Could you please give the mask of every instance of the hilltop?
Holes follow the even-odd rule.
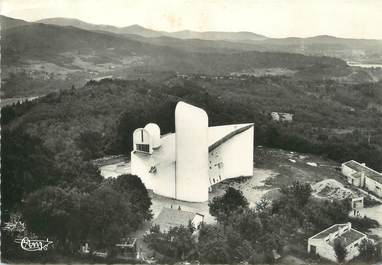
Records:
[[[9,29],[15,27],[26,25],[30,24],[31,23],[20,19],[17,19],[0,15],[0,19],[1,29],[4,30]]]
[[[139,25],[134,25],[118,28],[118,27],[103,25],[96,25],[73,19],[61,18],[53,18],[36,21],[42,23],[64,26],[72,26],[88,30],[105,31],[120,34],[129,34],[154,39],[164,37],[169,37],[184,40],[196,40],[221,41],[230,42],[231,44],[224,44],[229,47],[237,50],[248,49],[263,51],[298,53],[308,55],[331,56],[337,57],[349,61],[355,61],[382,62],[382,40],[362,39],[339,38],[334,36],[325,35],[303,38],[292,37],[282,38],[272,38],[251,32],[225,32],[211,31],[201,32],[186,30],[173,32],[159,31],[145,28]],[[151,43],[157,40],[150,40]],[[234,45],[238,43],[243,45]]]
[[[266,53],[255,51],[228,53],[219,53],[219,50],[207,54],[195,53],[169,47],[151,44],[118,35],[85,30],[71,26],[58,26],[39,23],[28,23],[20,26],[7,29],[3,32],[4,40],[4,45],[5,64],[14,63],[22,59],[47,59],[52,62],[66,52],[72,52],[89,56],[110,56],[112,61],[123,56],[149,56],[145,62],[149,66],[189,73],[196,72],[210,74],[220,74],[243,70],[249,66],[254,67],[287,67],[293,69],[299,69],[316,64],[347,66],[344,62],[338,59],[322,57],[312,57],[294,54],[282,53]]]
[[[31,96],[37,96],[66,87],[81,87],[88,80],[105,76],[124,79],[151,78],[153,75],[164,76],[177,73],[186,75],[201,74],[213,76],[228,75],[255,74],[260,73],[280,75],[294,75],[300,79],[334,79],[342,78],[349,82],[359,82],[373,80],[368,72],[361,75],[354,75],[354,70],[342,60],[335,58],[276,52],[263,52],[252,50],[246,44],[224,41],[186,40],[164,37],[153,39],[130,34],[128,36],[104,31],[90,31],[71,26],[61,26],[38,23],[29,23],[25,21],[7,22],[14,20],[3,17],[2,21],[11,26],[2,31],[3,40],[2,50],[4,70],[3,77],[5,81],[2,93],[2,97]],[[41,89],[41,80],[44,84]],[[79,22],[74,24],[84,25]]]
[[[149,38],[162,37],[164,36],[169,37],[184,39],[218,40],[244,41],[255,40],[262,40],[267,37],[261,35],[250,32],[223,32],[213,31],[201,32],[186,30],[178,31],[174,32],[158,31],[146,28],[136,24],[125,27],[118,27],[106,25],[98,25],[87,23],[77,19],[74,19],[58,17],[59,18],[54,18],[42,19],[35,22],[39,23],[50,24],[61,26],[71,26],[81,28],[86,30],[101,31],[108,31],[113,33],[124,34],[133,34],[138,35]]]

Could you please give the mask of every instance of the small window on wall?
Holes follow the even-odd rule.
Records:
[[[149,153],[150,149],[148,144],[136,144],[136,150],[138,151],[145,152]]]

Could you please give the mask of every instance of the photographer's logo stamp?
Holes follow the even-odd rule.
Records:
[[[50,244],[53,244],[53,241],[49,241],[48,239],[44,240],[34,240],[27,238],[29,237],[23,237],[25,238],[15,240],[15,243],[19,243],[21,248],[26,251],[47,251]]]

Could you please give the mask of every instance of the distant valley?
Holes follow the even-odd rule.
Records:
[[[179,46],[183,45],[187,47],[186,42],[180,42],[179,39],[184,40],[197,40],[222,41],[225,43],[210,43],[211,46],[226,47],[227,49],[244,50],[250,50],[297,53],[308,55],[331,56],[340,58],[349,61],[349,60],[367,62],[382,63],[382,40],[352,39],[339,38],[326,35],[304,38],[291,37],[285,38],[272,38],[254,33],[250,32],[218,32],[214,31],[200,32],[186,30],[174,32],[157,31],[145,28],[138,25],[134,25],[120,28],[106,25],[96,25],[84,22],[76,19],[60,18],[51,18],[36,21],[40,23],[62,26],[70,26],[93,31],[105,31],[120,34],[124,34],[132,39],[136,35],[143,37],[148,38],[147,42],[166,45],[172,44],[178,40]],[[202,46],[204,42],[200,42]]]
[[[184,32],[168,33],[146,29],[137,25],[123,28],[104,25],[95,25],[72,19],[49,19],[34,23],[1,16],[2,40],[3,84],[1,94],[2,98],[40,96],[57,90],[83,86],[86,82],[92,79],[98,80],[107,77],[123,79],[134,79],[143,78],[150,81],[162,81],[168,77],[179,75],[204,75],[212,78],[219,77],[239,78],[243,75],[250,76],[280,75],[293,76],[299,79],[335,80],[348,83],[375,82],[382,79],[382,69],[351,67],[343,60],[322,55],[334,55],[341,51],[347,55],[346,49],[357,47],[362,50],[362,54],[375,53],[374,59],[378,62],[379,51],[375,40],[345,40],[331,37],[274,39],[248,32],[202,32]],[[307,49],[316,56],[300,54],[301,42],[306,43]]]

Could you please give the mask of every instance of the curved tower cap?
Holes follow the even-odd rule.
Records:
[[[150,135],[152,141],[153,147],[154,148],[159,148],[161,145],[160,132],[160,128],[157,124],[153,123],[148,123],[144,128]]]
[[[152,154],[152,142],[151,137],[148,131],[142,128],[137,128],[133,133],[133,150],[139,152]]]
[[[187,119],[189,118],[193,119],[197,119],[202,122],[206,122],[208,127],[208,116],[206,112],[202,109],[187,103],[181,101],[177,103],[175,110],[175,119],[176,121],[178,116],[178,118]]]
[[[208,172],[209,168],[208,151],[208,117],[205,111],[202,109],[183,102],[179,102],[176,107],[175,114],[176,140],[176,158],[175,199],[194,202],[202,202],[208,200],[208,193],[209,181]]]

